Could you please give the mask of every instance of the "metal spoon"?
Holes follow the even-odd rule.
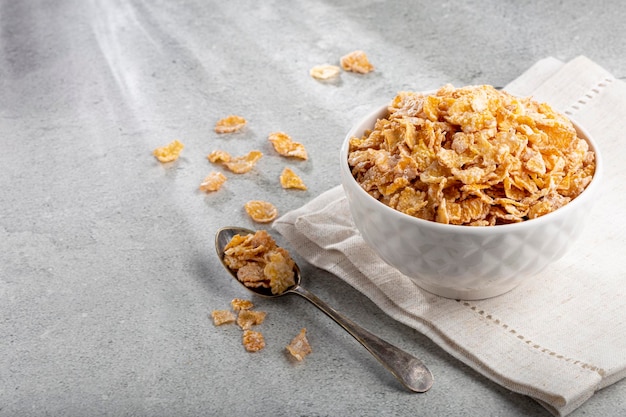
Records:
[[[236,227],[224,227],[217,232],[215,244],[218,256],[224,266],[239,283],[249,290],[263,297],[273,298],[286,294],[296,294],[302,296],[325,313],[347,331],[359,342],[377,359],[408,389],[415,392],[427,392],[433,384],[433,377],[430,371],[420,360],[383,340],[362,328],[336,311],[307,290],[300,286],[301,276],[298,266],[294,267],[296,285],[279,295],[273,295],[269,289],[247,287],[237,279],[236,272],[230,269],[223,261],[225,247],[236,234],[244,236],[255,232],[247,229]]]

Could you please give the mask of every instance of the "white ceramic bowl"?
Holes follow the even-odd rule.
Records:
[[[443,224],[413,217],[395,210],[378,201],[361,188],[352,175],[347,161],[350,137],[361,137],[366,129],[372,129],[377,119],[386,117],[388,113],[386,105],[372,112],[348,132],[340,152],[340,167],[342,184],[345,191],[353,219],[363,238],[384,261],[415,281],[417,285],[430,292],[444,297],[469,300],[493,297],[509,291],[564,255],[582,229],[598,189],[603,166],[598,147],[588,133],[573,121],[580,137],[587,140],[596,157],[596,172],[593,179],[584,192],[568,204],[542,217],[513,224],[480,227]]]

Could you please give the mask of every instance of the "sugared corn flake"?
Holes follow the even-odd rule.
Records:
[[[165,146],[154,149],[153,154],[159,161],[163,163],[175,161],[179,156],[184,146],[180,141],[175,140]]]
[[[238,314],[237,320],[237,324],[244,330],[250,329],[253,326],[261,324],[265,320],[266,312],[249,310],[240,310]]]
[[[256,163],[263,155],[261,151],[254,150],[245,155],[237,157],[232,157],[228,152],[221,150],[213,150],[206,158],[212,163],[221,164],[234,173],[241,174],[249,172],[254,167]]]
[[[288,351],[293,357],[299,361],[301,361],[308,355],[313,352],[306,336],[306,330],[304,327],[292,340],[286,347]]]
[[[202,182],[199,187],[200,191],[211,192],[218,191],[227,179],[226,176],[219,172],[214,171],[209,174]]]
[[[225,324],[232,323],[236,321],[235,315],[231,311],[227,310],[215,310],[211,312],[212,318],[215,325],[218,326]]]
[[[277,246],[274,240],[266,230],[257,230],[254,234],[240,235],[235,235],[224,248],[224,261],[230,269],[236,271],[248,264],[260,263],[264,265],[264,257],[266,253],[274,250]]]
[[[288,157],[292,157],[301,159],[306,160],[308,156],[307,152],[303,144],[293,141],[291,137],[287,134],[283,132],[272,132],[268,137],[268,139],[272,144],[274,148],[280,155]]]
[[[294,189],[307,190],[307,188],[303,181],[293,170],[288,167],[285,167],[282,172],[280,176],[280,182],[282,187],[286,189]]]
[[[263,270],[265,276],[269,281],[270,287],[272,294],[281,294],[295,284],[294,269],[295,264],[287,252],[287,251],[282,248],[277,248],[275,250],[265,256],[267,262]]]
[[[260,230],[252,234],[243,236],[235,235],[224,249],[224,262],[231,270],[236,271],[238,279],[246,286],[256,288],[262,287],[271,289],[272,294],[280,294],[295,284],[295,276],[294,272],[295,264],[287,250],[278,246],[272,237],[264,230]]]
[[[341,70],[339,67],[334,65],[325,64],[323,65],[318,65],[313,67],[310,71],[310,75],[314,78],[320,80],[327,80],[335,78],[339,75]]]
[[[368,73],[374,70],[374,66],[370,62],[365,52],[357,50],[352,52],[341,57],[340,62],[341,66],[345,71],[349,71],[364,74]]]
[[[253,150],[246,155],[238,157],[233,158],[229,161],[223,163],[224,166],[234,173],[239,174],[246,173],[253,169],[256,163],[263,155],[260,151]]]
[[[264,201],[258,200],[252,200],[245,203],[244,207],[247,214],[251,217],[253,221],[260,223],[268,223],[272,221],[276,218],[278,214],[278,210],[272,203]]]
[[[207,157],[208,160],[212,163],[219,163],[230,162],[232,158],[230,154],[228,152],[220,150],[215,150],[210,153]]]
[[[483,226],[519,222],[544,215],[561,207],[579,195],[591,181],[595,170],[595,156],[584,139],[578,137],[573,125],[565,116],[554,111],[546,104],[536,102],[529,98],[518,98],[489,86],[472,86],[456,89],[449,84],[430,95],[401,91],[388,106],[389,116],[377,121],[374,128],[362,137],[351,138],[348,161],[355,179],[370,195],[393,208],[412,216],[443,223]]]
[[[242,337],[242,342],[245,348],[249,352],[256,352],[263,349],[265,346],[265,341],[262,333],[256,331],[248,330],[244,330]]]
[[[248,287],[253,288],[269,288],[269,282],[265,276],[263,266],[259,263],[254,262],[250,262],[242,266],[238,269],[237,274],[237,278]]]
[[[234,115],[230,115],[217,121],[214,129],[216,133],[232,133],[242,129],[247,123],[246,119],[240,116]]]
[[[248,300],[236,298],[231,301],[231,306],[234,311],[247,310],[248,310],[254,307],[253,303],[249,300]]]

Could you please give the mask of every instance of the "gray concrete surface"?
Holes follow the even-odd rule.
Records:
[[[332,305],[382,337],[424,359],[436,377],[434,388],[423,396],[407,393],[363,348],[305,300],[287,297],[276,301],[253,299],[269,315],[262,328],[267,340],[266,350],[253,355],[242,350],[238,328],[215,328],[209,311],[227,307],[231,298],[248,296],[222,269],[212,247],[215,231],[226,224],[253,226],[241,208],[245,201],[258,198],[273,201],[284,214],[339,183],[337,157],[340,143],[351,124],[402,89],[433,89],[444,83],[505,85],[539,59],[552,55],[565,61],[583,53],[623,80],[626,76],[626,9],[622,2],[467,1],[284,1],[0,0],[0,416],[299,416],[548,416],[535,401],[501,388],[451,357],[422,335],[390,319],[363,296],[334,277],[303,263],[308,287]],[[257,147],[266,154],[251,174],[230,178],[222,191],[208,196],[197,191],[200,180],[213,169],[204,156],[216,148],[239,154]],[[283,191],[276,183],[285,161],[273,154],[265,137],[274,130],[284,130],[307,146],[311,160],[291,164],[309,186],[308,191]],[[343,73],[337,83],[320,83],[307,76],[312,65],[338,62],[339,56],[356,49],[366,50],[377,70],[366,76]],[[572,416],[614,416],[626,414],[626,384],[622,381],[597,393]],[[306,327],[315,352],[303,363],[290,363],[282,348],[302,327]],[[250,120],[245,132],[220,137],[212,131],[215,120],[233,112]],[[177,138],[187,145],[180,160],[164,167],[153,158],[150,151]]]

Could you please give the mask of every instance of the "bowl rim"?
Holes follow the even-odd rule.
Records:
[[[553,219],[565,216],[572,210],[585,203],[588,198],[593,198],[600,186],[604,167],[603,159],[597,143],[587,130],[570,115],[561,113],[571,121],[579,136],[585,140],[594,154],[596,165],[592,180],[582,192],[576,198],[560,208],[540,217],[519,222],[493,226],[475,226],[446,224],[411,216],[386,205],[373,197],[362,188],[354,178],[348,164],[348,152],[350,139],[355,136],[361,136],[366,129],[373,127],[376,121],[387,116],[390,101],[370,111],[355,124],[347,133],[340,149],[340,172],[352,185],[356,193],[371,200],[379,208],[393,217],[399,217],[399,220],[412,223],[436,231],[447,233],[451,232],[477,235],[482,234],[492,234],[509,233],[514,231],[519,232],[526,228],[535,228],[552,223]],[[344,192],[347,184],[343,181]],[[423,92],[428,94],[435,90]]]

